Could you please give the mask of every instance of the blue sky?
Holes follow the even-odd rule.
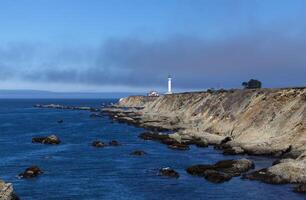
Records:
[[[0,0],[0,79],[1,77],[0,89],[31,89],[61,91],[145,91],[151,89],[165,90],[167,74],[174,76],[174,90],[195,90],[213,87],[239,87],[242,81],[252,78],[261,79],[265,87],[305,86],[306,74],[306,1],[302,0],[184,0],[76,0]]]

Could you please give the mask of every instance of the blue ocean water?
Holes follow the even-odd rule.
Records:
[[[242,157],[240,156],[225,156],[211,147],[207,148],[198,148],[192,145],[190,151],[177,151],[169,149],[164,145],[151,141],[144,141],[138,138],[138,134],[145,130],[124,124],[112,123],[107,117],[99,118],[89,118],[90,113],[86,111],[57,110],[33,108],[34,104],[39,103],[43,104],[54,103],[69,105],[82,105],[98,107],[103,103],[111,103],[117,100],[56,100],[0,100],[0,178],[13,183],[16,193],[24,200],[83,200],[118,199],[139,200],[146,199],[150,200],[169,199],[218,199],[222,200],[237,199],[246,199],[265,200],[270,199],[289,200],[306,199],[304,195],[293,193],[290,185],[275,186],[254,181],[242,180],[238,177],[234,178],[230,181],[222,184],[211,183],[202,178],[189,176],[184,169],[194,164],[214,163],[220,160]],[[42,176],[29,180],[19,180],[15,176],[31,165],[39,165],[45,172]],[[31,143],[32,136],[57,134],[63,142],[57,146],[53,146]],[[90,143],[97,138],[107,142],[114,139],[119,141],[123,145],[118,147],[109,147],[98,149],[91,147]],[[172,167],[180,173],[180,179],[165,178],[156,175],[159,167]],[[268,166],[273,162],[272,158],[245,156],[255,161],[257,169]],[[148,154],[142,157],[134,157],[129,154],[134,150],[145,150]],[[63,124],[58,124],[57,120],[64,120]]]

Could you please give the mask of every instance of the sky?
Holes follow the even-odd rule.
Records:
[[[173,78],[173,90],[178,91],[203,90],[209,88],[240,88],[242,82],[252,78],[262,81],[263,87],[279,87],[306,86],[306,0],[300,0],[109,0],[0,0],[0,89],[48,90],[58,92],[143,92],[154,89],[162,92],[167,89],[167,78],[170,73]]]

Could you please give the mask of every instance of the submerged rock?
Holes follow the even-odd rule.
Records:
[[[21,178],[32,178],[36,177],[44,172],[37,166],[32,166],[28,168],[24,171],[25,172],[19,174],[18,177]]]
[[[99,148],[107,146],[101,141],[97,140],[96,140],[92,142],[92,146],[95,147]]]
[[[92,118],[96,118],[103,117],[101,114],[97,113],[94,113],[90,114],[91,119]]]
[[[179,178],[179,173],[174,170],[173,169],[169,167],[164,167],[166,168],[161,168],[159,171],[158,175],[161,176],[165,176],[175,178]]]
[[[293,191],[295,192],[302,193],[306,193],[306,184],[302,184],[298,185],[297,187],[295,187]]]
[[[49,144],[60,144],[61,142],[59,138],[55,135],[49,135],[51,136],[43,137],[36,137],[32,138],[32,143],[36,143]]]
[[[146,155],[146,152],[141,150],[136,150],[132,152],[131,155],[137,156],[141,156]]]
[[[209,181],[217,183],[221,183],[230,180],[232,177],[241,175],[242,173],[246,172],[251,169],[254,168],[254,164],[252,161],[245,159],[242,159],[238,160],[228,160],[220,161],[213,165],[195,165],[188,168],[186,170],[189,174],[203,177]]]
[[[109,145],[112,146],[120,146],[120,143],[118,141],[114,140],[113,140],[109,142]]]

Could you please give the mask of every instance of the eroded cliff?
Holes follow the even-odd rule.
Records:
[[[199,137],[207,140],[209,143],[218,145],[226,137],[232,138],[223,146],[232,150],[228,152],[238,151],[253,154],[266,154],[292,159],[285,159],[273,166],[267,169],[268,172],[278,177],[285,182],[306,182],[306,140],[306,88],[292,88],[290,89],[267,89],[245,90],[224,90],[205,92],[199,92],[183,93],[161,96],[157,98],[146,101],[145,97],[128,97],[121,100],[118,106],[130,106],[145,107],[141,110],[137,111],[137,122],[146,126],[160,126],[169,129],[174,126],[179,131],[173,136],[179,140],[189,137]],[[130,121],[135,122],[136,117]]]

